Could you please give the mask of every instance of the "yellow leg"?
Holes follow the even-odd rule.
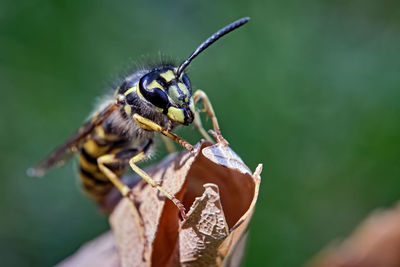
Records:
[[[111,154],[107,154],[98,158],[98,160],[97,160],[99,168],[107,177],[113,184],[121,193],[124,197],[132,198],[132,196],[130,196],[131,192],[130,188],[124,184],[116,174],[105,165],[106,164],[111,164],[120,162],[120,160],[115,158],[115,156]]]
[[[104,164],[111,164],[120,162],[121,160],[115,158],[115,156],[111,154],[107,154],[102,156],[97,159],[99,168],[113,184],[120,192],[124,196],[122,197],[127,197],[130,201],[131,205],[130,206],[132,212],[137,219],[138,228],[140,231],[140,237],[143,241],[145,245],[145,249],[143,252],[143,258],[147,248],[147,243],[144,230],[144,223],[136,207],[134,197],[133,191],[121,181],[119,177],[109,168]]]
[[[132,169],[148,183],[153,187],[160,191],[160,192],[174,203],[178,208],[180,212],[183,219],[186,219],[186,214],[185,209],[182,203],[173,195],[168,192],[151,178],[148,174],[136,165],[136,163],[140,161],[146,157],[145,153],[144,152],[140,152],[140,153],[130,159],[129,163]]]
[[[219,125],[214,111],[210,101],[209,100],[205,92],[201,90],[198,90],[194,93],[193,98],[196,104],[199,100],[202,100],[204,107],[204,112],[211,118],[213,125],[214,131],[210,133],[212,133],[218,143],[221,143],[225,145],[226,145],[230,144],[222,137]],[[201,127],[203,129],[199,132],[205,131],[201,125],[202,124],[198,124],[197,128]]]
[[[161,126],[149,119],[143,117],[136,113],[133,116],[133,118],[138,125],[143,129],[147,130],[154,131],[161,133],[165,136],[175,141],[188,150],[191,151],[193,150],[193,146],[186,141],[174,134],[166,130]]]

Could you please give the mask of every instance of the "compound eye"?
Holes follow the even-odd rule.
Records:
[[[191,86],[190,81],[186,74],[183,74],[182,77],[182,81],[188,89],[191,93]]]
[[[148,87],[151,86],[151,83],[158,78],[159,74],[158,72],[154,71],[151,72],[143,76],[140,80],[139,87],[140,85],[140,90],[151,90],[153,89]]]
[[[150,90],[149,93],[147,96],[147,100],[156,106],[163,109],[167,109],[170,103],[167,95],[162,89],[158,88],[154,88],[151,92]]]
[[[156,106],[163,109],[167,109],[169,107],[170,103],[167,94],[161,89],[157,87],[151,88],[149,88],[149,84],[157,77],[152,73],[146,75],[140,80],[139,85],[139,89],[144,98],[151,103]]]

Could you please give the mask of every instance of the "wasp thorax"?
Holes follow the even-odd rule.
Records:
[[[168,67],[158,68],[151,71],[142,77],[139,82],[139,90],[142,97],[158,108],[173,121],[186,125],[192,123],[194,116],[194,106],[191,91],[190,82],[186,74],[183,73],[180,77],[176,77],[175,67],[169,66]]]

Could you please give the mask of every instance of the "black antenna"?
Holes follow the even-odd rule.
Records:
[[[250,18],[248,17],[244,17],[226,26],[215,33],[211,36],[198,47],[186,60],[181,63],[178,69],[177,73],[177,77],[180,77],[181,74],[196,56],[197,56],[203,51],[223,36],[232,31],[238,28],[248,22]]]

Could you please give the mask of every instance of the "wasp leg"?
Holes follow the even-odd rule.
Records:
[[[172,153],[176,152],[176,149],[173,142],[167,137],[163,135],[161,136],[164,144],[166,148],[169,153]]]
[[[196,104],[197,101],[202,100],[204,107],[204,111],[211,119],[213,124],[214,132],[212,132],[213,135],[218,143],[221,143],[225,145],[226,145],[230,144],[222,137],[219,125],[214,111],[210,101],[209,100],[205,92],[201,90],[198,90],[194,93],[193,98]],[[195,126],[198,127],[204,128],[201,125]],[[203,129],[199,131],[201,132],[206,130]]]
[[[136,113],[133,116],[133,118],[138,125],[143,129],[158,132],[178,143],[186,149],[190,151],[193,151],[193,146],[183,139],[172,133],[166,130],[161,126],[149,119],[143,117]]]
[[[116,164],[121,163],[121,159],[116,158],[115,155],[111,154],[107,154],[98,158],[98,160],[97,160],[99,168],[107,177],[113,184],[121,193],[124,197],[132,198],[132,196],[130,196],[130,188],[123,183],[120,179],[110,168],[105,165],[108,164]]]
[[[208,142],[214,143],[213,139],[211,138],[204,128],[202,124],[199,112],[195,111],[193,124],[198,130],[205,140],[210,141]]]
[[[145,236],[144,227],[144,223],[135,204],[134,194],[132,190],[120,180],[120,179],[110,168],[105,165],[108,164],[118,164],[125,161],[123,159],[117,158],[112,154],[107,154],[98,158],[98,164],[99,168],[113,184],[120,192],[123,197],[127,197],[130,201],[131,205],[130,206],[132,212],[137,219],[138,229],[141,229],[139,234],[141,239],[143,239],[145,246],[144,244],[145,249],[144,249],[142,257],[144,258],[145,253],[147,248],[147,240]]]
[[[144,171],[135,164],[140,161],[146,157],[146,155],[144,152],[140,152],[140,153],[136,155],[129,160],[129,163],[133,171],[134,171],[146,181],[146,182],[159,191],[176,205],[180,212],[183,219],[186,219],[186,212],[184,207],[182,203],[173,195],[168,192],[155,181]]]

